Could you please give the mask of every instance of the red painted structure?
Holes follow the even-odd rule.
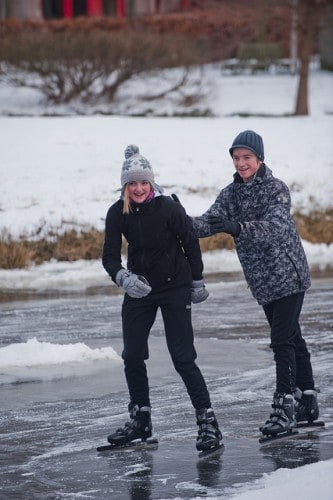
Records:
[[[68,18],[73,17],[73,4],[72,0],[63,0],[63,17]]]
[[[119,17],[125,17],[126,13],[126,11],[125,0],[117,0],[116,5],[116,16]]]
[[[58,0],[57,4],[53,3],[53,0],[40,0],[41,2],[43,15],[46,19],[59,18],[72,18],[76,16],[104,16],[106,9],[104,0]],[[137,0],[137,4],[133,3],[133,5],[138,7],[138,12],[150,14],[164,12],[165,14],[168,10],[168,0],[164,0],[162,9],[162,0],[155,0],[149,7],[143,1],[142,5],[139,0]],[[127,7],[127,0],[109,0],[108,4],[111,8],[114,15],[119,18],[123,18],[129,15]],[[192,0],[178,0],[169,3],[172,5],[171,10],[178,4],[178,8],[182,10],[190,9],[192,4]],[[145,4],[147,9],[145,12]],[[16,0],[19,1],[26,1],[24,0]]]
[[[181,8],[184,10],[189,8],[191,4],[191,1],[189,0],[181,0],[180,5],[181,3]]]
[[[87,14],[91,16],[101,16],[103,13],[103,4],[102,0],[88,0],[87,3]]]
[[[86,0],[86,3],[87,15],[92,16],[99,16],[103,15],[103,9],[102,0]],[[74,13],[73,4],[73,0],[63,0],[63,17],[68,18],[69,18],[73,17]]]

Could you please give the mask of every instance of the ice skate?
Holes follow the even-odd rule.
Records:
[[[317,399],[317,390],[306,390],[302,392],[298,387],[296,390],[294,394],[295,402],[294,406],[295,416],[297,422],[303,422],[303,421],[311,423],[319,418],[319,409]]]
[[[123,446],[131,442],[139,439],[145,441],[152,436],[151,409],[150,407],[142,407],[140,408],[136,405],[130,412],[130,421],[125,423],[124,427],[118,429],[113,433],[109,435],[107,439],[112,445],[119,446]]]
[[[273,399],[273,403],[272,405],[273,411],[270,416],[270,417],[260,429],[263,434],[267,436],[275,436],[286,433],[291,432],[296,426],[296,422],[294,414],[294,402],[292,395],[288,394],[275,393]]]
[[[210,408],[204,408],[196,411],[197,423],[199,427],[197,440],[196,445],[197,450],[203,453],[213,451],[223,446],[221,442],[222,440],[222,435],[219,429],[218,423],[215,416],[214,411]]]

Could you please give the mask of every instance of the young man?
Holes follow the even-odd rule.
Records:
[[[267,421],[260,429],[264,435],[274,435],[285,432],[296,426],[296,421],[306,420],[310,422],[318,418],[319,413],[309,353],[301,332],[299,321],[305,291],[310,287],[309,270],[305,254],[290,211],[291,203],[289,189],[282,181],[274,177],[272,172],[264,162],[264,147],[262,137],[252,130],[247,130],[240,133],[234,140],[229,150],[236,171],[233,182],[221,190],[215,202],[202,216],[193,218],[193,223],[197,236],[202,238],[221,232],[231,234],[234,238],[237,252],[247,282],[254,297],[263,308],[271,330],[271,347],[273,351],[276,368],[276,386],[273,398],[273,411]]]

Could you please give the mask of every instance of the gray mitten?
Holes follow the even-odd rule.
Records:
[[[130,271],[125,269],[120,269],[116,275],[115,280],[118,286],[121,286],[128,295],[133,298],[141,298],[146,296],[150,293],[152,289],[147,280],[143,276],[134,274]]]
[[[199,303],[204,301],[208,298],[209,294],[209,293],[205,287],[203,278],[202,280],[196,280],[192,281],[191,288],[191,302],[194,304]]]

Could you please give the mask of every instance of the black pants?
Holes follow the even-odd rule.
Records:
[[[292,393],[297,385],[301,390],[313,389],[314,385],[310,355],[305,342],[302,336],[299,320],[304,298],[304,292],[285,297],[263,306],[263,308],[271,328],[271,347],[274,353],[274,357],[276,365],[276,391],[280,393]]]
[[[130,397],[129,410],[134,406],[151,406],[149,396],[149,386],[145,361],[149,357],[148,342],[149,334],[155,320],[158,308],[160,307],[164,324],[167,346],[175,368],[182,378],[193,405],[195,409],[211,407],[210,399],[206,384],[201,372],[195,362],[197,355],[195,351],[191,315],[190,288],[186,287],[180,287],[157,293],[151,293],[146,298],[134,299],[125,294],[122,310],[123,337],[124,347],[122,355],[124,362],[126,378]]]

